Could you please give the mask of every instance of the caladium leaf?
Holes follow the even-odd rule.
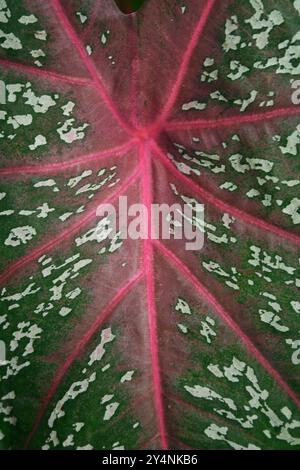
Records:
[[[128,14],[132,13],[138,10],[144,2],[146,0],[115,0],[116,3],[122,12]]]
[[[8,449],[300,449],[300,301],[300,241],[299,154],[300,136],[297,82],[300,72],[299,28],[300,0],[147,0],[135,14],[123,15],[113,0],[0,1],[1,133],[1,275],[0,319],[1,341],[0,447]],[[119,196],[128,196],[128,204],[143,203],[148,209],[152,203],[198,202],[205,205],[204,223],[193,217],[189,222],[205,231],[205,243],[201,250],[187,251],[184,240],[122,239],[118,233],[111,239],[108,221],[96,213],[100,203],[117,203]]]

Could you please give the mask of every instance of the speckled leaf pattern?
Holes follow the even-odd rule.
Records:
[[[0,233],[0,344],[6,355],[0,366],[0,447],[4,449],[291,449],[300,449],[300,164],[300,107],[292,98],[300,76],[300,0],[147,0],[135,14],[123,15],[113,0],[0,0],[0,144],[1,148]],[[200,251],[187,251],[183,240],[135,240],[110,237],[109,221],[96,215],[98,204],[117,203],[119,196],[128,196],[128,204],[201,203],[205,206],[204,223],[193,217],[190,223],[205,232],[205,244]]]

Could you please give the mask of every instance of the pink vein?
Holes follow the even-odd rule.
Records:
[[[103,308],[97,316],[95,321],[89,329],[80,340],[66,360],[57,371],[53,380],[45,396],[43,397],[40,408],[30,433],[26,440],[25,448],[27,448],[39,426],[51,400],[67,372],[75,360],[80,354],[95,334],[122,300],[131,290],[144,274],[141,271],[135,275],[125,284],[119,289],[116,295],[107,306]]]
[[[88,21],[88,25],[83,31],[83,32],[82,36],[83,40],[87,38],[91,31],[95,30],[96,24],[96,22],[99,17],[99,14],[102,7],[103,9],[103,3],[102,5],[100,1],[98,1],[91,14]]]
[[[5,67],[16,69],[25,74],[29,74],[40,77],[48,79],[55,82],[65,82],[70,84],[88,86],[95,86],[94,82],[90,79],[78,77],[73,77],[63,74],[47,70],[42,69],[37,67],[27,65],[0,58],[0,65],[7,66]]]
[[[191,447],[183,442],[177,438],[176,439],[173,435],[173,437],[171,437],[172,441],[179,446],[184,448],[188,450],[196,450],[192,447]],[[177,450],[179,449],[175,449],[173,450]]]
[[[181,173],[171,162],[157,145],[156,143],[151,143],[152,146],[165,167],[167,167],[174,176],[183,183],[191,190],[205,201],[220,210],[228,213],[250,225],[254,225],[263,230],[270,232],[295,244],[300,245],[300,235],[296,235],[265,221],[231,205],[223,201]]]
[[[156,121],[153,126],[153,132],[154,132],[161,128],[161,127],[168,117],[176,100],[182,83],[187,72],[188,68],[193,52],[202,33],[205,27],[212,9],[217,0],[207,0],[204,8],[201,14],[186,50],[183,56],[181,64],[177,74],[177,76],[167,101],[161,113]]]
[[[243,123],[249,123],[260,122],[264,120],[275,119],[281,117],[296,115],[300,114],[300,106],[294,106],[278,108],[276,109],[263,112],[255,113],[249,113],[231,116],[229,117],[213,119],[202,119],[191,121],[171,121],[165,125],[166,129],[173,130],[180,129],[184,130],[193,129],[212,129],[226,126],[239,125]]]
[[[139,450],[143,450],[148,449],[148,445],[153,441],[158,438],[159,440],[159,433],[157,433],[153,435],[147,439],[139,445]]]
[[[178,258],[159,241],[152,241],[160,251],[169,261],[172,265],[176,266],[183,275],[189,280],[196,290],[207,302],[211,304],[223,320],[229,327],[240,339],[245,345],[248,350],[289,396],[300,409],[300,400],[295,392],[290,387],[285,380],[273,367],[252,342],[251,340],[231,317],[230,315],[217,300],[213,295],[196,277],[180,259]]]
[[[184,399],[173,395],[169,393],[170,394],[165,394],[165,398],[169,401],[173,401],[177,406],[181,408],[186,408],[194,414],[199,413],[206,419],[214,420],[221,424],[226,426],[226,425],[230,424],[231,428],[235,429],[237,432],[241,433],[254,441],[259,445],[262,444],[260,440],[253,436],[250,430],[243,428],[242,430],[240,424],[231,420],[225,416],[218,414],[215,409],[213,411],[209,411],[205,409],[200,407],[197,402],[197,405],[188,401],[184,397]]]
[[[126,132],[132,135],[133,131],[126,123],[121,116],[115,105],[105,89],[101,79],[98,71],[94,63],[90,58],[84,46],[81,42],[76,32],[72,26],[63,9],[59,0],[52,0],[53,7],[59,20],[71,41],[77,50],[82,60],[90,74],[94,82],[99,94],[106,104],[108,108]]]
[[[127,151],[131,149],[136,144],[137,140],[131,138],[131,140],[122,145],[109,149],[84,155],[78,158],[72,159],[71,160],[57,163],[44,164],[40,165],[25,165],[23,166],[19,165],[11,167],[6,167],[0,168],[0,175],[31,174],[42,174],[61,171],[65,169],[95,161],[101,160],[107,157],[114,155],[123,155]]]
[[[78,220],[69,227],[64,230],[58,235],[54,237],[49,241],[34,249],[27,254],[19,258],[17,261],[13,262],[5,268],[5,271],[0,274],[0,285],[6,281],[17,271],[28,263],[37,259],[43,254],[47,252],[63,241],[79,231],[82,228],[88,224],[96,215],[97,205],[100,201],[93,200],[93,207],[88,211]],[[140,172],[140,168],[137,168],[133,174],[124,181],[122,185],[119,186],[117,191],[112,195],[103,201],[102,204],[112,203],[118,196],[125,192],[136,179]]]
[[[143,201],[144,205],[147,209],[148,236],[144,241],[143,259],[146,279],[146,289],[148,308],[148,319],[152,365],[152,370],[154,394],[154,398],[158,422],[159,431],[162,447],[165,451],[168,447],[165,421],[162,394],[159,359],[158,345],[157,318],[157,314],[155,302],[154,272],[153,269],[153,252],[151,240],[150,241],[151,219],[152,187],[151,181],[152,177],[151,172],[151,164],[150,155],[146,142],[141,147],[141,170],[143,177],[142,183]]]

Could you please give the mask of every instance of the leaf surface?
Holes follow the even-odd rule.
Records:
[[[6,348],[6,358],[1,364],[0,445],[6,449],[300,449],[300,312],[299,291],[300,287],[299,108],[292,98],[300,73],[299,0],[147,0],[135,14],[123,15],[112,0],[1,1],[0,5],[1,141],[0,321],[2,350]],[[96,216],[98,204],[117,204],[119,196],[127,196],[129,204],[143,203],[149,210],[152,203],[203,203],[205,207],[205,244],[200,251],[187,251],[184,240],[139,240],[111,238],[107,219]],[[195,218],[189,222],[195,227],[200,222]]]

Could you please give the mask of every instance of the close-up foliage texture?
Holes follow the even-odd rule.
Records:
[[[111,0],[0,0],[0,224],[0,337],[3,356],[0,365],[0,449],[111,449],[300,450],[300,105],[300,0],[147,0],[131,15]],[[96,215],[99,204],[116,204],[120,196],[127,196],[129,204],[205,204],[204,222],[194,217],[188,222],[205,232],[202,250],[187,251],[183,240],[123,239],[117,234],[111,238],[108,220]]]

